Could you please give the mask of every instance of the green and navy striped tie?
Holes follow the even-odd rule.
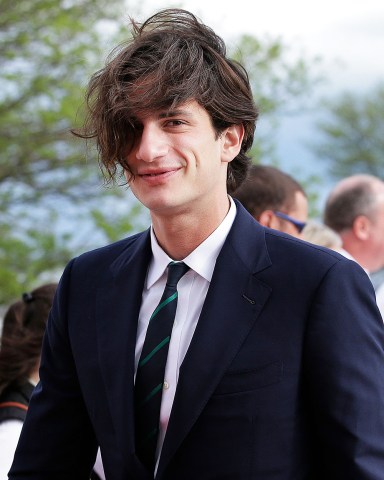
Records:
[[[154,471],[156,449],[159,430],[159,420],[165,368],[167,359],[169,344],[176,311],[178,294],[177,289],[177,284],[181,277],[188,271],[189,267],[182,262],[171,262],[168,266],[168,273],[167,282],[159,304],[151,316],[148,327],[136,374],[135,387],[135,417],[136,451],[137,455],[142,462],[150,471]]]

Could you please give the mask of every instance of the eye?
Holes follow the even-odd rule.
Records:
[[[180,126],[185,124],[186,123],[180,120],[172,119],[173,120],[168,120],[165,124],[165,126],[174,127]]]

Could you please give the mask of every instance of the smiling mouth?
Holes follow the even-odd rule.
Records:
[[[173,169],[155,172],[145,173],[139,174],[140,176],[145,178],[149,178],[154,177],[152,178],[159,177],[169,175],[170,175],[177,172],[180,169],[178,168],[173,168]]]

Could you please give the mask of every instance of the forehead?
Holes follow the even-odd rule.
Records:
[[[377,195],[376,200],[374,205],[373,210],[376,214],[376,215],[384,218],[384,192]]]
[[[200,84],[195,85],[189,85],[186,79],[172,75],[172,66],[165,70],[154,70],[149,66],[149,72],[145,71],[143,74],[127,80],[120,85],[126,103],[133,112],[152,112],[160,110],[173,109],[185,103],[201,99],[201,88]]]
[[[372,184],[371,191],[374,197],[374,205],[380,209],[384,208],[384,182],[379,182],[379,181]]]
[[[377,184],[375,189],[374,190],[378,199],[378,201],[383,202],[384,202],[384,182],[381,182]]]
[[[170,105],[159,109],[158,108],[150,109],[139,109],[131,114],[132,118],[142,120],[148,119],[148,118],[160,120],[166,118],[182,117],[193,118],[202,117],[206,117],[210,118],[210,116],[206,109],[200,105],[197,101],[192,99],[182,103]]]

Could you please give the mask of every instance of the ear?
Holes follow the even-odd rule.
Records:
[[[369,238],[370,234],[371,221],[366,216],[362,215],[361,215],[357,217],[356,217],[353,223],[352,229],[354,234],[358,239],[362,241],[366,241]]]
[[[261,225],[271,228],[277,228],[276,225],[276,217],[273,212],[274,211],[268,210],[266,210],[261,213],[259,218],[258,220]]]
[[[233,125],[224,130],[221,135],[222,145],[222,158],[221,156],[223,162],[230,162],[239,154],[241,147],[244,135],[244,127],[242,123],[238,125]]]

